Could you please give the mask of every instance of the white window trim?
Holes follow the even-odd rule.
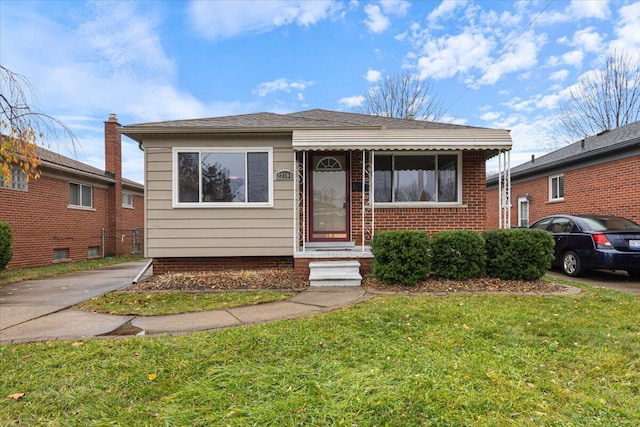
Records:
[[[405,156],[428,155],[457,155],[457,201],[451,202],[416,201],[402,202],[384,202],[374,201],[374,206],[381,208],[408,208],[417,207],[421,208],[428,207],[439,208],[448,207],[452,208],[467,207],[462,202],[462,178],[463,174],[462,165],[462,151],[451,151],[441,150],[439,151],[408,151],[404,152],[386,151],[378,151],[374,152],[372,168],[375,174],[375,156],[380,155]],[[375,194],[375,188],[372,192],[372,198]]]
[[[124,208],[131,209],[135,209],[134,204],[134,197],[133,193],[123,191],[122,194],[123,197],[125,194],[129,194],[131,197],[131,204],[125,204],[123,201],[122,206]]]
[[[173,147],[172,152],[172,204],[173,208],[271,208],[274,204],[273,154],[273,147],[236,147],[232,148],[226,147]],[[210,153],[214,152],[233,153],[267,152],[268,156],[268,175],[270,178],[268,192],[268,202],[178,202],[178,153],[187,152]],[[199,167],[199,175],[201,175],[201,167]],[[201,182],[201,176],[199,176],[199,182]]]
[[[527,223],[526,226],[527,228],[530,224],[529,218],[530,216],[530,206],[529,199],[526,197],[518,197],[518,227],[523,227],[522,222],[523,217],[522,208],[522,204],[523,202],[527,204],[527,215],[526,219]]]
[[[555,179],[564,178],[564,174],[562,173],[563,174],[558,174],[550,176],[549,175],[548,182],[548,198],[549,202],[553,202],[564,201],[564,192],[563,190],[563,195],[562,197],[554,198],[552,197],[553,193],[553,180]]]
[[[73,209],[84,210],[95,211],[93,204],[94,198],[93,185],[86,184],[78,182],[73,181],[69,181],[69,185],[72,184],[79,185],[80,187],[80,197],[82,197],[82,187],[90,187],[91,189],[91,206],[77,205],[71,204],[69,198],[69,202],[67,206],[68,208]]]

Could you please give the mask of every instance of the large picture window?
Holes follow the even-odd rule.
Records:
[[[374,201],[391,203],[414,202],[449,203],[459,203],[459,185],[460,179],[459,154],[376,154],[374,158]]]
[[[272,150],[268,148],[252,148],[250,149],[203,149],[176,151],[175,157],[176,183],[176,193],[175,200],[178,205],[229,206],[270,206],[272,202]]]

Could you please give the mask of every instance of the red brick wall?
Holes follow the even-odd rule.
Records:
[[[74,261],[87,259],[88,246],[101,246],[101,230],[106,224],[106,210],[107,188],[93,186],[93,210],[72,209],[68,207],[69,197],[69,180],[55,178],[45,173],[41,178],[28,182],[28,191],[20,191],[0,188],[0,203],[2,207],[0,220],[10,224],[13,234],[13,257],[7,268],[19,268],[51,264],[53,260],[53,249],[69,248],[69,258]]]
[[[245,270],[276,268],[293,268],[293,257],[279,256],[281,257],[202,257],[180,258],[153,258],[153,274],[158,275],[173,272],[206,271]]]
[[[140,229],[138,240],[142,252],[144,217],[144,198],[140,195],[134,195],[134,209],[123,208],[121,194],[121,138],[118,130],[120,126],[113,115],[105,124],[105,161],[108,171],[112,172],[118,182],[115,184],[49,168],[43,170],[43,177],[28,182],[28,191],[22,191],[0,188],[0,220],[10,224],[13,235],[13,257],[7,268],[11,269],[52,264],[54,249],[69,249],[69,259],[74,262],[87,259],[89,247],[98,246],[102,254],[102,228],[106,231],[104,250],[106,256],[131,254],[133,242],[133,229]],[[69,208],[69,182],[75,182],[93,186],[93,209],[79,209]]]
[[[564,172],[564,201],[554,202],[549,202],[548,183],[548,176],[546,176],[512,184],[512,196],[511,225],[516,227],[518,221],[517,200],[519,196],[530,195],[529,207],[530,211],[529,216],[530,224],[545,216],[559,213],[570,214],[606,214],[622,216],[640,223],[640,156],[633,156],[624,159],[607,162],[601,164]],[[498,189],[487,190],[487,229],[498,228]]]

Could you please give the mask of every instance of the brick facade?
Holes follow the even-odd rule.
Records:
[[[113,115],[105,124],[105,154],[108,167],[115,169],[113,175],[91,173],[73,168],[81,164],[64,157],[65,165],[58,165],[44,161],[41,167],[42,177],[29,181],[27,191],[17,190],[0,187],[0,220],[10,224],[13,235],[13,257],[7,268],[11,269],[47,265],[54,263],[54,249],[68,249],[68,261],[86,260],[89,256],[89,248],[94,248],[101,257],[103,250],[106,256],[131,254],[134,240],[133,229],[139,229],[138,241],[140,246],[143,241],[144,198],[141,188],[126,189],[134,195],[133,208],[122,208],[122,191],[120,146],[121,140],[116,119]],[[69,206],[69,182],[92,186],[92,208],[84,209]]]
[[[173,272],[206,271],[247,270],[265,269],[272,268],[293,268],[293,257],[279,256],[281,257],[202,257],[180,258],[153,258],[153,275],[159,275]]]
[[[530,224],[545,216],[556,214],[607,214],[625,217],[640,223],[640,156],[636,155],[625,158],[565,171],[554,171],[544,176],[522,181],[513,178],[512,191],[511,225],[515,228],[518,224],[518,197],[529,195],[529,220]],[[486,191],[487,203],[487,229],[498,229],[498,188],[491,188]],[[549,202],[549,176],[564,173],[564,200]]]

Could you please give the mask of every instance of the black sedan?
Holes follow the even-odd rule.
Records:
[[[634,279],[640,278],[640,225],[621,217],[593,215],[553,215],[541,219],[533,224],[530,228],[541,229],[552,233],[555,243],[555,257],[553,265],[562,268],[565,274],[572,276],[579,276],[589,269],[625,270]]]

